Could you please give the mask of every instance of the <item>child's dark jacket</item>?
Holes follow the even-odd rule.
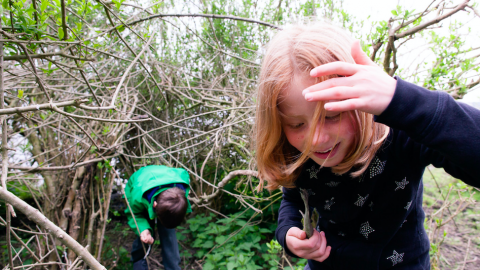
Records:
[[[429,242],[423,225],[425,216],[422,206],[422,195],[423,189],[422,176],[427,165],[432,164],[436,167],[443,167],[446,172],[470,185],[480,187],[480,111],[467,105],[455,101],[446,93],[427,90],[397,78],[397,85],[393,99],[387,108],[375,121],[388,125],[391,129],[387,138],[369,167],[361,177],[351,178],[348,173],[341,176],[334,175],[328,167],[318,170],[320,166],[310,160],[305,164],[302,173],[296,182],[296,186],[312,190],[315,195],[310,196],[309,205],[316,208],[320,215],[318,224],[321,230],[325,232],[328,245],[332,247],[331,253],[328,259],[322,263],[309,260],[310,269],[384,269],[393,268],[420,269],[428,264],[428,258]],[[283,199],[279,212],[278,226],[276,236],[280,244],[285,248],[286,232],[292,227],[302,228],[300,209],[304,208],[298,189],[284,189]]]
[[[172,168],[161,165],[149,165],[141,168],[132,175],[126,185],[125,190],[125,194],[136,220],[134,220],[128,208],[124,211],[127,215],[129,226],[134,230],[137,235],[147,229],[153,232],[149,221],[155,219],[156,215],[153,208],[153,201],[156,196],[170,187],[161,188],[155,192],[149,201],[145,198],[144,194],[151,189],[164,185],[175,184],[183,184],[186,188],[185,195],[187,198],[188,207],[187,208],[187,213],[191,212],[191,206],[188,200],[189,189],[189,176],[186,170],[179,168]]]

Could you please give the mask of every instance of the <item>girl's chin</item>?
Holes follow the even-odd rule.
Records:
[[[329,168],[337,166],[337,165],[341,163],[336,161],[330,160],[326,160],[328,161],[322,160],[318,160],[317,158],[313,157],[312,160],[319,165],[326,168]]]

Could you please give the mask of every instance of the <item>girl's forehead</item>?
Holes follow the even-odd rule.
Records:
[[[315,83],[315,79],[307,75],[303,76],[296,75],[293,79],[289,86],[282,90],[279,96],[277,104],[280,111],[286,116],[293,117],[303,115],[310,112],[313,108],[314,111],[317,102],[307,102],[302,94],[302,91]]]

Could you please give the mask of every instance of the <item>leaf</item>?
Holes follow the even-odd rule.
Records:
[[[398,14],[396,10],[392,10],[391,12],[394,16],[398,16]]]
[[[212,248],[214,245],[213,241],[207,241],[201,246],[204,248]]]
[[[22,99],[24,95],[24,91],[22,90],[18,90],[18,95],[16,96],[20,99]]]
[[[218,235],[215,239],[215,242],[219,244],[223,244],[225,242],[226,238],[225,236],[221,235],[219,237]]]
[[[199,227],[199,224],[193,224],[190,226],[190,230],[192,231],[196,231]]]
[[[227,268],[228,270],[232,270],[236,268],[237,267],[237,263],[235,262],[228,262],[227,264]]]
[[[63,39],[64,35],[63,28],[58,28],[58,36],[60,40]]]
[[[202,269],[205,270],[213,270],[215,269],[214,265],[210,262],[206,262],[203,266]]]
[[[246,221],[240,219],[238,220],[237,220],[236,224],[241,227],[243,227],[246,223]]]

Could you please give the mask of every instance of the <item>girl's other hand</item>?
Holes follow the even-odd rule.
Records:
[[[302,230],[296,227],[292,227],[287,231],[286,238],[286,244],[289,250],[296,255],[302,258],[314,260],[322,262],[329,257],[331,248],[330,246],[326,246],[327,243],[324,232],[319,232],[315,230],[313,235],[310,239],[306,239],[306,233]]]
[[[363,51],[360,46],[360,42],[357,39],[352,45],[351,52],[356,64],[352,64],[344,62],[332,62],[315,68],[311,71],[310,76],[315,77],[326,76],[335,74],[346,77],[333,78],[314,85],[302,91],[306,101],[330,101],[325,104],[325,109],[329,111],[340,111],[359,110],[376,115],[380,115],[387,107],[392,99],[396,88],[396,80],[387,74],[371,60]]]

